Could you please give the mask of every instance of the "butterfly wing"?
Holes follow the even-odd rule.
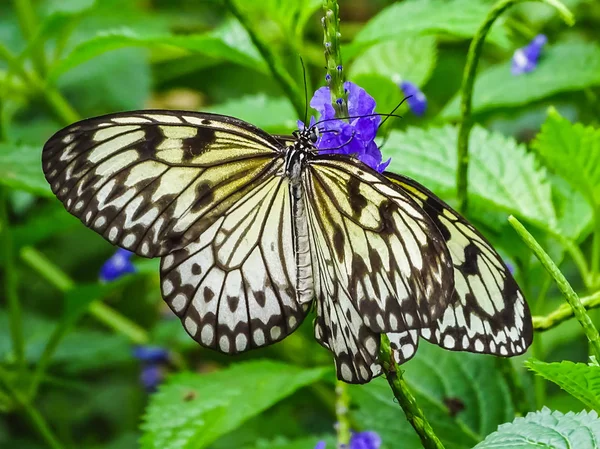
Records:
[[[53,191],[69,211],[112,243],[146,257],[152,257],[164,255],[193,241],[232,205],[282,165],[281,143],[252,125],[230,117],[211,114],[170,111],[139,111],[104,116],[78,122],[56,133],[44,146],[42,157],[43,171]]]
[[[429,325],[437,320],[447,308],[453,289],[453,281],[451,259],[441,235],[430,217],[405,193],[391,186],[388,181],[376,172],[361,164],[339,156],[327,155],[313,158],[304,174],[305,194],[311,241],[311,252],[314,270],[317,317],[315,321],[315,336],[321,344],[334,352],[339,378],[352,383],[365,383],[380,372],[378,359],[380,333],[401,332]]]
[[[532,342],[533,332],[530,311],[522,293],[510,272],[501,258],[489,243],[467,220],[427,189],[409,178],[385,171],[384,175],[400,190],[410,195],[432,219],[441,233],[450,252],[454,267],[454,281],[455,289],[452,301],[436,322],[421,329],[420,334],[429,341],[447,349],[493,354],[503,356],[511,356],[523,353]],[[404,334],[389,337],[396,339],[405,338]]]

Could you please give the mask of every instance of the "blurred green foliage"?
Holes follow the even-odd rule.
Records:
[[[16,0],[0,4],[0,265],[2,271],[0,317],[0,447],[13,449],[64,448],[92,449],[181,448],[310,449],[321,439],[334,448],[335,396],[331,356],[313,340],[310,320],[281,344],[230,358],[201,348],[189,338],[160,299],[156,261],[135,260],[139,272],[113,284],[102,285],[97,282],[100,265],[114,252],[111,246],[68,214],[51,193],[40,168],[41,147],[52,133],[77,119],[118,111],[151,107],[211,111],[238,117],[274,133],[290,133],[300,117],[245,28],[218,1],[168,0]],[[470,137],[469,216],[512,265],[535,315],[546,315],[563,302],[548,275],[507,224],[509,213],[524,221],[582,297],[600,289],[600,3],[596,0],[566,0],[578,23],[569,29],[548,5],[526,3],[513,8],[494,25],[485,46],[475,86],[473,107],[476,124]],[[417,117],[403,104],[403,120],[388,120],[382,134],[384,158],[392,157],[391,170],[414,177],[453,205],[456,199],[456,148],[460,85],[469,42],[494,2],[487,0],[340,0],[342,49],[347,77],[365,88],[377,100],[379,112],[389,112],[404,97],[397,84],[406,79],[421,87],[430,105],[424,117]],[[585,407],[597,409],[598,367],[585,365],[589,351],[580,328],[573,320],[536,335],[531,352],[537,359],[553,362],[567,359],[578,364],[532,361],[527,366],[554,384],[525,371],[522,357],[510,361],[525,392],[524,405],[514,404],[513,385],[492,357],[444,351],[423,342],[416,358],[405,365],[407,380],[446,448],[493,447],[513,441],[534,441],[540,426],[559,433],[573,425],[585,426],[591,435],[600,435],[596,412],[562,415]],[[256,29],[303,98],[304,90],[301,56],[306,63],[308,95],[324,83],[320,0],[236,0],[239,9]],[[375,430],[382,436],[384,449],[421,447],[382,378],[351,389],[350,423],[357,430]],[[133,344],[161,345],[171,352],[166,383],[157,394],[147,395],[139,381],[143,365],[132,357]],[[542,31],[550,40],[535,71],[521,76],[510,75],[511,53]],[[581,434],[572,434],[571,447],[591,447]],[[542,409],[524,417],[486,437],[518,414]],[[589,314],[598,325],[600,315],[594,310]]]

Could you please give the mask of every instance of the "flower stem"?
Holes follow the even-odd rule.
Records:
[[[304,97],[299,88],[283,65],[280,59],[272,50],[268,43],[264,41],[253,25],[251,21],[236,4],[235,0],[224,0],[225,5],[229,10],[238,20],[247,31],[252,41],[266,62],[272,74],[290,100],[300,118],[304,113]]]
[[[7,188],[0,188],[0,225],[1,243],[4,260],[4,292],[7,302],[11,337],[14,356],[17,364],[21,370],[25,370],[25,347],[22,323],[22,311],[17,289],[17,283],[14,259],[14,251],[8,214],[8,205],[9,197]]]
[[[532,251],[555,281],[572,309],[574,315],[581,325],[590,343],[592,354],[596,356],[597,360],[600,360],[600,335],[587,313],[585,308],[580,299],[557,266],[534,238],[514,216],[510,216],[508,220],[524,242]]]
[[[600,205],[596,205],[594,208],[594,230],[590,268],[590,272],[588,276],[589,280],[587,283],[588,287],[595,289],[600,287]]]
[[[31,0],[14,0],[13,2],[21,30],[23,35],[27,41],[31,41],[35,36],[38,28],[37,21],[36,12],[32,3]],[[39,45],[32,49],[33,65],[38,73],[43,74],[46,72],[46,63],[43,45]]]
[[[94,300],[88,307],[90,314],[108,327],[129,338],[133,343],[140,344],[145,344],[149,341],[149,337],[146,331],[138,325],[108,306],[98,300]],[[33,247],[24,247],[21,251],[21,258],[32,268],[58,289],[64,293],[73,288],[75,284],[72,279]]]
[[[468,184],[468,175],[469,153],[468,149],[470,132],[472,127],[472,100],[475,77],[478,63],[481,56],[485,39],[493,23],[509,8],[525,1],[535,1],[545,3],[556,8],[563,19],[569,26],[575,22],[572,13],[558,0],[499,0],[491,9],[475,34],[468,51],[466,64],[463,74],[461,89],[462,94],[461,101],[461,116],[459,124],[457,150],[457,170],[456,181],[458,205],[458,210],[463,213],[467,211],[468,200],[467,196]]]
[[[563,304],[549,314],[544,316],[533,316],[532,320],[534,329],[539,332],[546,331],[555,327],[573,316],[573,308],[568,304]],[[593,294],[585,297],[580,298],[581,303],[586,310],[588,310],[600,307],[600,291],[598,291]]]
[[[336,383],[336,404],[337,434],[337,441],[338,449],[343,449],[349,446],[351,435],[350,423],[349,422],[348,415],[350,403],[350,399],[347,384],[338,380]]]
[[[433,430],[416,400],[402,376],[402,371],[394,359],[392,353],[389,340],[385,334],[381,334],[381,339],[380,358],[387,379],[396,399],[397,399],[405,414],[407,419],[420,437],[424,449],[444,449],[443,445]]]
[[[21,407],[39,434],[51,449],[64,449],[64,447],[58,440],[52,431],[50,427],[44,418],[34,406],[16,389],[11,384],[8,373],[4,369],[0,367],[0,382],[17,404]]]
[[[323,0],[323,9],[324,15],[322,19],[324,31],[324,41],[323,41],[328,83],[330,88],[332,105],[336,112],[338,118],[348,116],[347,94],[343,86],[344,82],[342,59],[341,56],[339,6],[337,0]]]

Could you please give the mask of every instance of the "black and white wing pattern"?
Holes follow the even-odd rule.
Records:
[[[395,188],[378,173],[361,164],[346,157],[329,155],[312,158],[304,174],[307,217],[309,224],[316,307],[315,334],[318,341],[334,353],[338,377],[349,383],[364,383],[380,373],[378,358],[381,333],[402,332],[432,325],[446,311],[454,289],[451,259],[443,239],[434,223],[409,195]]]
[[[283,157],[281,144],[265,132],[234,118],[210,114],[168,111],[139,111],[94,118],[71,125],[53,136],[44,147],[42,159],[44,172],[54,192],[69,211],[111,242],[146,257],[161,256],[161,287],[164,299],[179,317],[188,333],[203,345],[229,354],[279,341],[294,330],[306,316],[307,300],[296,296],[296,271],[292,248],[290,198],[281,176]],[[312,290],[305,293],[312,298]]]
[[[52,190],[69,211],[112,243],[146,257],[162,256],[193,241],[232,205],[282,165],[281,144],[269,135],[247,123],[230,117],[211,114],[169,111],[140,111],[105,116],[78,122],[56,133],[44,146],[42,157],[43,170]]]
[[[429,341],[447,349],[492,354],[502,356],[511,356],[524,353],[532,341],[533,331],[530,312],[524,297],[512,275],[501,258],[489,243],[471,224],[444,202],[427,189],[409,178],[389,172],[383,174],[401,190],[407,192],[423,209],[431,218],[441,233],[450,252],[454,267],[454,282],[455,290],[451,303],[435,322],[421,329],[419,334]],[[388,334],[391,342],[406,341],[407,336],[404,332],[400,334]],[[399,356],[404,362],[407,357],[400,352]],[[401,349],[402,343],[396,343],[395,347]]]

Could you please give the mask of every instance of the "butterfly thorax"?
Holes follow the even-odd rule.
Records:
[[[285,155],[284,172],[284,176],[287,177],[292,185],[299,185],[301,181],[301,177],[303,169],[307,161],[317,150],[315,146],[315,143],[318,137],[316,133],[310,128],[300,131],[296,131],[292,134],[296,137],[296,142],[292,145],[287,147]]]

